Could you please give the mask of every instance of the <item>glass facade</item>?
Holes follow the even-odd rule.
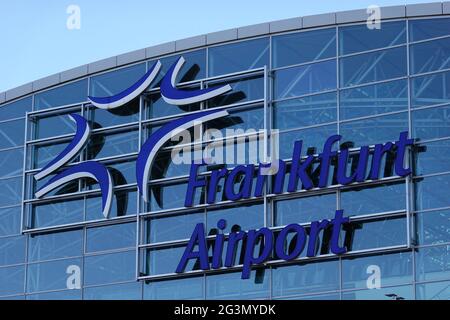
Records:
[[[142,95],[114,110],[100,110],[88,102],[88,95],[105,96],[117,94],[137,81],[155,63],[154,59],[93,75],[0,105],[0,181],[2,188],[0,200],[0,299],[331,299],[450,299],[450,197],[446,194],[450,186],[450,82],[450,17],[383,22],[380,30],[369,31],[365,24],[342,25],[277,34],[211,46],[160,58],[163,67],[157,80]],[[193,207],[184,208],[190,165],[172,163],[170,157],[175,146],[167,143],[158,152],[150,174],[150,200],[145,204],[138,192],[134,165],[142,145],[151,134],[168,122],[194,112],[213,108],[224,108],[231,114],[228,119],[208,122],[202,129],[215,128],[225,135],[231,128],[249,140],[253,134],[250,130],[279,129],[280,158],[290,162],[294,141],[301,140],[317,153],[330,135],[341,134],[344,141],[357,147],[397,140],[399,132],[406,131],[417,141],[409,159],[414,174],[406,178],[395,177],[386,166],[381,180],[342,187],[332,183],[330,188],[276,195],[268,185],[263,195],[234,203],[225,199],[223,182],[214,190],[196,190]],[[175,270],[196,224],[204,222],[209,243],[215,240],[217,222],[225,217],[229,221],[224,233],[268,227],[276,231],[292,222],[307,226],[313,221],[332,218],[339,208],[355,223],[341,234],[350,251],[342,256],[335,256],[318,247],[318,257],[309,260],[304,252],[297,260],[286,263],[274,258],[251,271],[250,279],[242,280],[240,266],[227,270],[202,271],[197,263],[190,261],[184,274],[176,274]],[[75,133],[75,125],[67,116],[74,113],[84,116],[91,124],[92,134],[86,148],[66,166],[93,159],[108,167],[114,181],[114,198],[109,219],[103,219],[100,188],[92,180],[83,178],[65,185],[39,200],[33,195],[47,180],[36,182],[34,176],[69,144]],[[186,62],[177,80],[183,89],[198,89],[230,84],[234,91],[204,102],[181,106],[168,105],[162,98],[159,87],[163,76],[180,55]],[[244,156],[243,163],[255,164],[262,160],[253,154]],[[210,178],[212,166],[206,166],[203,173]],[[215,205],[207,205],[209,195],[215,198]]]

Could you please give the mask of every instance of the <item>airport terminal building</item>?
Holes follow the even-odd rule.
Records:
[[[0,299],[240,299],[358,300],[363,299],[450,299],[450,2],[380,8],[381,22],[370,22],[366,9],[294,18],[212,33],[167,43],[99,61],[44,78],[0,94]],[[180,145],[164,138],[181,126],[189,133],[213,131],[216,137],[202,135],[203,140],[183,141],[183,157],[196,148],[202,153],[211,142],[227,145],[224,163],[176,163],[174,156]],[[260,175],[269,150],[278,148],[278,171]],[[237,149],[244,150],[244,157],[235,161]],[[259,141],[257,154],[250,148],[254,140]],[[348,218],[338,225],[338,213]],[[202,116],[203,122],[194,124]]]

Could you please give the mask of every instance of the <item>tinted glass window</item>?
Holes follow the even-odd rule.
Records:
[[[19,234],[20,230],[21,214],[21,207],[12,207],[10,208],[6,208],[0,209],[0,236],[6,236]]]
[[[450,164],[448,160],[450,157],[450,140],[442,140],[440,141],[430,142],[422,145],[426,150],[422,152],[416,152],[415,157],[416,161],[415,172],[416,175],[421,175],[442,172],[450,171]]]
[[[23,119],[19,120],[11,121],[0,123],[0,149],[10,148],[23,145],[24,141],[25,129],[25,121]]]
[[[32,227],[37,228],[66,224],[78,222],[83,221],[83,214],[84,212],[83,207],[84,207],[82,199],[78,200],[70,200],[66,199],[62,201],[54,201],[51,203],[38,205],[34,205],[33,210],[33,223]]]
[[[431,75],[417,77],[413,78],[411,82],[412,92],[412,106],[413,108],[429,106],[439,104],[448,103],[450,100],[450,72],[444,72]]]
[[[208,59],[209,63],[208,68],[209,72],[209,76],[213,76],[231,73],[264,67],[265,65],[269,65],[269,39],[267,38],[245,41],[221,46],[211,47],[208,52],[209,56]]]
[[[342,300],[391,300],[395,299],[402,300],[414,300],[414,290],[412,285],[407,285],[405,286],[397,286],[378,289],[359,290],[355,291],[344,292],[342,296]]]
[[[59,106],[79,103],[87,100],[87,90],[88,80],[84,79],[79,81],[75,82],[40,93],[35,95],[35,110],[40,110]]]
[[[85,288],[83,298],[86,300],[142,300],[142,282],[131,282],[133,283],[128,283],[96,287]]]
[[[135,279],[135,257],[136,259],[135,251],[129,251],[127,252],[123,252],[106,255],[90,256],[85,258],[85,266],[84,281],[85,285],[107,284],[108,283],[121,282]]]
[[[228,233],[240,227],[240,230],[245,230],[258,229],[264,226],[264,204],[254,204],[252,205],[242,205],[238,207],[220,209],[216,210],[208,210],[206,218],[207,219],[206,232],[210,235],[213,228],[217,233],[217,224],[219,220],[224,219],[226,220],[226,227],[223,231],[224,233]]]
[[[256,270],[251,273],[250,279],[242,281],[240,272],[214,275],[208,275],[206,278],[206,299],[224,299],[222,300],[231,299],[237,300],[246,299],[265,299],[269,298],[269,270]]]
[[[134,247],[136,244],[136,223],[127,223],[125,224],[120,224],[87,229],[86,250],[88,252],[102,251],[123,248]]]
[[[26,112],[28,112],[32,110],[32,97],[28,97],[11,103],[0,106],[0,121],[17,118],[22,117],[24,117]]]
[[[204,278],[194,277],[193,278],[177,279],[173,280],[159,281],[151,282],[147,284],[144,284],[144,299],[151,300],[169,300],[176,299],[174,300],[191,299],[204,299]]]
[[[74,134],[76,131],[76,122],[72,120],[69,115],[73,113],[80,114],[80,108],[77,108],[68,113],[65,113],[61,115],[45,117],[35,118],[35,133],[34,138],[39,139],[57,136],[68,134]]]
[[[30,236],[28,252],[28,261],[40,261],[61,258],[81,256],[82,252],[82,240],[83,234],[82,230],[76,230],[74,231],[68,231],[38,235],[34,235]]]
[[[25,270],[25,266],[16,266],[14,267],[0,268],[0,283],[2,284],[0,287],[0,295],[10,295],[22,293],[24,292],[24,284]]]
[[[37,294],[27,295],[27,300],[81,300],[81,290],[75,290],[71,290],[59,291],[55,292],[41,293]]]
[[[416,299],[427,300],[450,300],[450,295],[449,291],[450,281],[445,282],[441,280],[440,282],[421,284],[416,285]]]
[[[114,192],[114,196],[112,202],[109,217],[116,217],[120,216],[133,215],[137,213],[137,194],[136,190],[118,190]],[[86,220],[103,220],[104,218],[102,211],[102,199],[100,195],[87,198],[86,203]]]
[[[381,22],[381,29],[369,29],[366,24],[343,27],[339,27],[339,38],[340,44],[339,46],[340,54],[347,54],[381,48],[401,44],[406,42],[406,25],[404,21],[400,21],[398,22]]]
[[[418,242],[421,244],[435,244],[447,242],[450,242],[450,210],[440,210],[436,211],[432,211],[419,213],[416,214],[417,225],[417,229]]]
[[[136,99],[118,108],[109,110],[101,109],[94,107],[89,108],[88,113],[88,118],[92,128],[96,129],[109,127],[123,124],[136,122],[139,121],[139,101],[140,100]]]
[[[138,146],[139,135],[137,130],[131,130],[129,129],[125,132],[107,134],[109,133],[99,133],[91,136],[91,140],[86,147],[88,159],[96,159],[115,156],[120,156],[125,154],[137,152]]]
[[[16,237],[2,238],[0,240],[0,266],[11,265],[17,264],[25,262],[25,247],[26,237],[22,236],[18,236],[20,237]]]
[[[421,281],[438,280],[446,280],[450,279],[450,246],[443,246],[420,248],[418,251],[416,258],[416,274],[417,280]]]
[[[273,67],[280,67],[290,65],[299,64],[321,59],[335,57],[336,53],[336,28],[329,28],[331,29],[326,29],[289,34],[273,37]]]
[[[10,178],[1,180],[2,190],[2,194],[0,198],[0,207],[6,206],[10,206],[15,205],[20,203],[22,199],[22,178],[18,177],[19,178]]]
[[[449,28],[450,26],[450,18],[440,18],[438,19],[409,20],[409,25],[410,41],[418,41],[426,39],[448,35],[450,34]]]
[[[424,178],[415,179],[416,203],[416,210],[422,210],[436,208],[441,208],[445,207],[450,206],[450,199],[445,195],[445,190],[450,187],[450,175],[441,175],[437,176],[433,176]]]
[[[424,73],[447,68],[450,66],[450,62],[448,59],[450,52],[450,38],[445,38],[437,40],[411,45],[410,50],[411,68],[412,74],[419,73]]]
[[[414,136],[418,138],[423,140],[437,138],[441,138],[450,136],[450,125],[449,127],[450,119],[450,105],[421,110],[414,110],[412,113],[412,121]]]
[[[23,152],[23,148],[14,149],[0,152],[0,178],[4,178],[16,176],[21,175],[23,171],[23,159],[24,155]]]

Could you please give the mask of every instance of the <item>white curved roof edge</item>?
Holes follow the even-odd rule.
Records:
[[[366,9],[353,10],[304,16],[230,29],[173,41],[126,53],[108,58],[84,65],[52,75],[43,78],[0,93],[0,104],[8,102],[44,89],[106,70],[145,60],[214,44],[230,42],[230,41],[290,31],[334,25],[366,21],[368,17]],[[450,14],[450,1],[439,2],[381,7],[381,20],[401,18],[431,16]]]

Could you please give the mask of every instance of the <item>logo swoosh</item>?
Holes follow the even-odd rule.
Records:
[[[88,98],[93,105],[101,109],[113,109],[121,106],[129,102],[141,94],[151,83],[155,79],[158,74],[161,67],[159,59],[138,81],[128,88],[121,92],[115,95],[107,97],[98,97],[88,96]]]

